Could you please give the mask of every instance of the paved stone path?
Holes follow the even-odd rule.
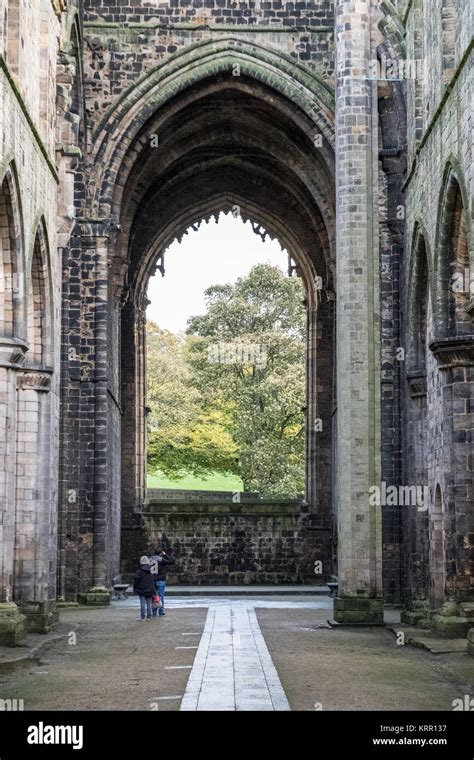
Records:
[[[181,705],[181,711],[240,711],[289,711],[290,706],[260,629],[255,612],[256,607],[278,608],[283,609],[293,608],[332,609],[332,603],[327,597],[317,602],[268,601],[244,599],[202,599],[196,600],[169,600],[168,607],[208,606],[208,616]]]
[[[332,612],[332,600],[327,596],[319,597],[317,601],[271,600],[231,597],[170,598],[167,594],[165,605],[167,609],[198,607],[208,607],[207,619],[181,704],[180,711],[289,711],[290,707],[275,667],[261,632],[255,612],[255,608],[290,609],[326,609]],[[124,602],[117,602],[121,607],[132,605],[136,607],[136,599],[131,598]]]

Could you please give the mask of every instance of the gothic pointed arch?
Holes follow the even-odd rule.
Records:
[[[131,165],[135,159],[129,149],[140,136],[146,140],[158,132],[163,118],[163,106],[177,104],[185,94],[196,98],[198,87],[212,78],[214,89],[219,89],[219,79],[224,76],[237,90],[249,81],[259,84],[269,97],[273,93],[279,96],[278,108],[291,108],[294,121],[304,128],[313,142],[320,135],[320,153],[327,166],[333,168],[334,122],[334,98],[330,87],[314,74],[284,55],[260,45],[225,37],[219,40],[199,42],[174,55],[170,60],[157,66],[147,73],[121,96],[117,104],[107,112],[92,136],[95,146],[94,161],[104,168],[97,182],[94,203],[100,214],[110,207],[119,177],[127,153],[127,165]],[[116,203],[111,210],[116,213]]]
[[[317,499],[323,524],[330,509],[330,422],[318,450],[312,422],[316,408],[331,409],[333,301],[327,294],[335,288],[334,243],[335,236],[334,129],[331,91],[312,74],[286,56],[263,47],[228,39],[195,44],[145,75],[132,90],[127,90],[96,130],[95,183],[91,207],[99,218],[106,218],[114,240],[109,249],[112,279],[111,324],[120,314],[121,330],[113,339],[120,347],[120,407],[124,412],[121,432],[123,535],[128,536],[134,525],[134,507],[144,504],[146,451],[144,407],[145,345],[144,323],[148,280],[170,243],[192,226],[221,212],[237,213],[243,220],[250,220],[256,233],[277,238],[295,260],[307,290],[309,363],[308,378],[307,446],[308,498],[314,510]],[[325,476],[318,480],[316,500],[314,468],[325,469]],[[320,363],[318,386],[314,364],[317,346]],[[323,281],[321,292],[316,289],[317,276]]]
[[[411,261],[407,286],[407,321],[408,339],[406,364],[408,373],[415,374],[420,373],[426,376],[427,343],[429,302],[431,295],[430,279],[431,265],[431,257],[426,233],[421,223],[416,222],[411,249]]]
[[[449,162],[445,170],[443,184],[439,199],[434,269],[435,281],[435,340],[455,338],[473,334],[474,330],[473,313],[471,296],[474,256],[469,216],[465,209],[469,209],[467,193],[462,173],[454,162]]]
[[[52,326],[50,282],[49,271],[49,258],[48,241],[45,223],[43,217],[36,229],[28,276],[27,317],[27,337],[28,345],[27,364],[39,367],[51,364],[52,348]]]
[[[96,145],[93,207],[100,218],[110,218],[118,233],[113,253],[115,290],[133,287],[136,267],[133,256],[142,260],[147,249],[157,250],[156,240],[168,223],[167,214],[177,218],[180,204],[193,205],[192,194],[207,206],[211,194],[248,197],[248,205],[260,206],[260,218],[266,209],[266,229],[272,229],[271,215],[282,226],[295,228],[299,217],[302,239],[298,247],[313,251],[315,269],[328,285],[334,278],[335,268],[333,259],[335,232],[332,92],[312,74],[286,56],[264,48],[226,38],[212,44],[198,43],[147,73],[136,86],[126,92],[97,128],[94,139]]]
[[[12,339],[25,337],[25,281],[24,250],[22,228],[22,215],[20,197],[15,167],[13,163],[8,166],[0,181],[0,309],[0,335]]]

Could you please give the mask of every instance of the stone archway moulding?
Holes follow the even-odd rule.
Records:
[[[229,36],[219,40],[205,41],[189,47],[166,62],[152,69],[135,85],[127,90],[100,123],[92,136],[91,143],[97,146],[91,159],[95,165],[104,167],[98,180],[93,205],[94,212],[101,216],[106,216],[110,213],[112,200],[124,157],[132,143],[148,120],[163,106],[184,91],[209,78],[232,73],[232,67],[238,64],[240,75],[256,80],[283,96],[295,107],[294,117],[297,122],[303,115],[312,122],[323,138],[321,153],[327,164],[332,163],[334,144],[334,96],[329,86],[286,56],[271,51],[262,46],[238,41]]]

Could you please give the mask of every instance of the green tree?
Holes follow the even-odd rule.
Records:
[[[249,274],[233,284],[213,286],[206,291],[207,311],[204,315],[193,317],[188,322],[188,340],[185,351],[188,364],[193,368],[192,381],[204,404],[217,410],[225,410],[232,416],[232,433],[240,451],[239,470],[246,490],[257,491],[264,497],[294,497],[304,491],[304,433],[306,312],[303,303],[303,289],[299,279],[286,277],[279,268],[264,263],[254,267]]]
[[[160,329],[154,322],[147,322],[147,404],[149,408],[148,421],[148,471],[152,473],[159,470],[169,477],[178,479],[190,473],[198,477],[203,477],[213,472],[238,473],[238,448],[231,435],[231,417],[229,409],[224,404],[216,408],[206,406],[205,400],[191,381],[191,369],[185,359],[185,338]]]

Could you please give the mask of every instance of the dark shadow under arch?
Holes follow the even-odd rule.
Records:
[[[52,319],[51,308],[52,300],[49,261],[49,251],[45,224],[43,218],[37,227],[29,271],[27,305],[27,339],[29,347],[26,359],[29,365],[41,367],[52,364]]]

